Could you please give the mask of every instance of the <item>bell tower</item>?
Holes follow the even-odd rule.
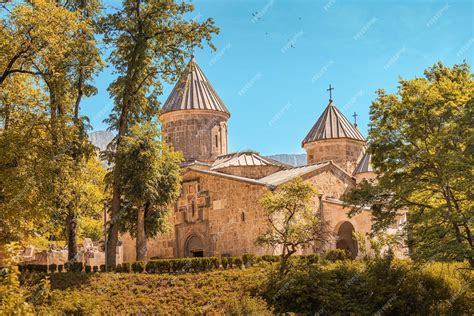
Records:
[[[311,164],[329,160],[332,160],[350,174],[352,174],[357,165],[364,153],[366,144],[365,139],[355,125],[351,124],[339,109],[334,105],[331,92],[333,88],[329,87],[330,96],[329,103],[323,112],[302,142],[302,147],[306,150],[307,156],[307,163]]]
[[[172,144],[176,150],[183,152],[186,162],[198,161],[207,162],[213,162],[220,155],[228,153],[228,142],[227,121],[230,117],[230,113],[198,65],[194,57],[192,57],[164,105],[162,113],[160,117],[165,140]]]

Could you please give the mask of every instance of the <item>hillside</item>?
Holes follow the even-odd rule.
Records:
[[[57,273],[51,275],[51,288],[52,292],[50,304],[46,303],[36,307],[39,314],[74,314],[79,315],[100,314],[125,315],[146,313],[175,315],[180,314],[222,314],[233,304],[239,301],[262,282],[264,272],[263,268],[252,267],[244,270],[236,269],[215,271],[204,273],[190,273],[179,275],[134,274],[130,273],[117,274],[111,273],[98,273],[94,274],[76,273]]]

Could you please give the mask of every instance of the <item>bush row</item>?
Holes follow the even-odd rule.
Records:
[[[208,271],[218,269],[222,267],[223,269],[248,267],[260,262],[279,262],[280,257],[272,255],[256,256],[252,254],[245,254],[241,256],[216,258],[216,257],[168,259],[154,259],[147,262],[143,262],[125,263],[119,264],[115,267],[109,266],[107,271],[111,271],[125,273],[133,272],[138,273],[144,272],[151,273],[170,273],[191,272]],[[48,265],[26,264],[19,266],[20,271],[25,272],[27,271],[32,272],[50,273],[61,272],[84,272],[88,273],[95,272],[106,272],[105,265],[95,266],[84,265],[81,261],[76,263],[67,263],[63,265],[52,264]],[[319,259],[319,255],[306,255],[298,256],[298,258],[306,260],[311,263],[317,263]]]

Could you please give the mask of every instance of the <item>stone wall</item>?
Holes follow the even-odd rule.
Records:
[[[262,254],[270,252],[254,244],[257,237],[267,229],[267,223],[262,209],[257,202],[264,192],[269,190],[266,186],[244,182],[219,176],[214,176],[194,171],[189,171],[184,175],[181,195],[178,200],[173,206],[170,221],[171,230],[148,242],[148,257],[168,258],[177,257],[183,257],[191,255],[187,247],[191,239],[202,243],[203,256],[232,256],[247,253]],[[122,236],[124,251],[124,261],[135,261],[135,241],[128,235]]]
[[[353,172],[358,162],[362,157],[364,153],[365,142],[344,138],[338,139],[320,140],[305,144],[304,145],[307,155],[308,164],[311,164],[323,161],[331,160],[340,166],[350,174]]]
[[[165,140],[173,145],[175,150],[182,151],[186,161],[194,161],[196,160],[209,162],[214,160],[220,155],[228,153],[227,134],[227,124],[228,114],[215,111],[201,110],[184,111],[184,110],[165,113],[161,116],[162,124],[162,130],[165,136]]]

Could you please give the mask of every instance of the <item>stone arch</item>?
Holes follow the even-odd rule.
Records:
[[[336,237],[337,235],[336,244],[336,249],[344,249],[350,252],[352,258],[356,258],[358,254],[358,248],[357,241],[354,239],[353,234],[355,231],[354,227],[349,221],[345,221],[340,223],[336,226]]]
[[[186,240],[185,245],[185,257],[203,257],[204,255],[204,246],[203,241],[201,237],[195,234],[191,234]]]

